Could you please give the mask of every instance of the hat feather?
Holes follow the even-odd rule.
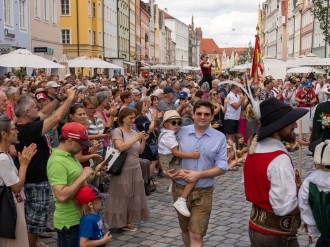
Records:
[[[326,146],[324,150],[322,158],[322,162],[321,164],[325,166],[329,166],[330,164],[330,140],[326,140],[325,143]]]
[[[326,143],[322,142],[320,144],[316,146],[314,153],[314,163],[318,165],[319,164],[321,164],[322,160],[321,155],[323,147],[325,144]]]

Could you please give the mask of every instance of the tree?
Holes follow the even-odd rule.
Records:
[[[330,33],[328,29],[329,29],[329,0],[314,0],[314,17],[319,21],[320,27],[324,36],[324,39],[326,43],[330,43]]]

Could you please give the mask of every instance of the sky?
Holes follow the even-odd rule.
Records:
[[[161,10],[167,8],[167,13],[188,25],[191,23],[191,17],[194,16],[195,27],[201,27],[203,32],[203,38],[213,38],[219,47],[248,47],[249,41],[254,46],[255,37],[258,18],[258,10],[259,0],[174,0],[154,0]]]

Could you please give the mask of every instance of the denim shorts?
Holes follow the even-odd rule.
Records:
[[[26,196],[25,207],[25,215],[27,227],[27,231],[30,233],[42,233],[46,231],[47,226],[48,214],[50,195],[50,187],[48,182],[34,183],[26,183],[24,187],[24,191]]]
[[[205,188],[195,188],[189,195],[187,199],[187,204],[188,208],[191,213],[190,218],[184,216],[177,212],[180,226],[182,232],[186,232],[190,231],[199,235],[205,236],[207,232],[209,220],[212,208],[213,190],[213,186]],[[174,182],[173,181],[172,192],[174,202],[180,197],[185,187]]]

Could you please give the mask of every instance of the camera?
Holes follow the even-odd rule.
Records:
[[[308,104],[306,105],[311,104],[311,100],[310,99],[306,99],[306,104]]]

